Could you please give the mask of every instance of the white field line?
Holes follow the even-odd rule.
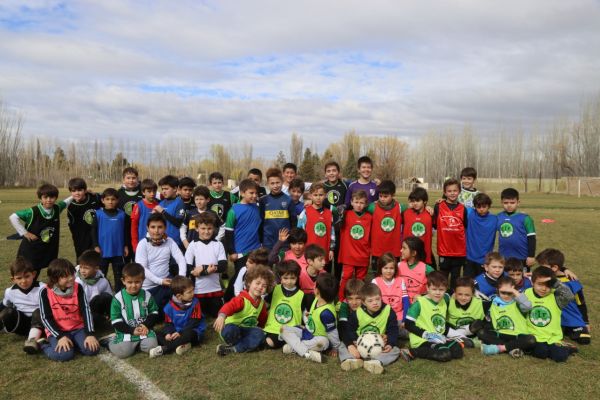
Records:
[[[167,394],[166,394],[153,383],[141,372],[126,362],[116,357],[108,352],[103,352],[97,356],[115,371],[123,376],[139,390],[147,400],[171,400]]]

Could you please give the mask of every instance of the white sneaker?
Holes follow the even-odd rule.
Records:
[[[176,348],[176,354],[181,356],[182,355],[188,352],[192,348],[191,343],[187,343],[182,345],[181,345]]]
[[[288,344],[285,344],[282,348],[283,354],[292,354],[294,352],[292,346]]]
[[[341,364],[341,369],[345,371],[349,371],[359,369],[363,367],[363,360],[361,359],[345,359]]]
[[[155,358],[163,355],[163,350],[161,346],[157,346],[149,350],[149,357],[151,358]]]
[[[315,362],[320,363],[322,362],[321,353],[313,350],[309,350],[309,352],[305,354],[305,358]]]
[[[364,369],[371,373],[376,374],[382,374],[384,370],[384,369],[380,361],[376,360],[371,360],[367,361],[364,361]]]

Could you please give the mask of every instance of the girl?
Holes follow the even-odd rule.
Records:
[[[425,255],[424,243],[419,237],[408,237],[403,240],[401,253],[402,261],[398,264],[399,268],[398,275],[403,278],[406,283],[410,304],[413,304],[417,296],[427,293],[427,275],[433,271],[432,267],[424,263]]]
[[[407,310],[410,304],[405,281],[402,277],[398,276],[398,266],[392,253],[388,252],[381,255],[378,260],[377,265],[377,277],[372,280],[372,283],[376,284],[381,291],[383,302],[389,305],[396,314],[399,326],[403,327],[403,321]]]
[[[83,355],[93,356],[99,352],[99,344],[93,333],[93,319],[85,295],[83,287],[75,281],[75,268],[72,263],[65,259],[56,259],[49,263],[47,287],[43,288],[40,293],[40,312],[49,342],[42,345],[42,349],[49,359],[57,361],[68,361],[74,358],[74,351],[75,345]]]
[[[448,306],[447,322],[450,328],[446,338],[454,339],[460,341],[468,348],[473,348],[477,344],[470,337],[475,335],[469,329],[471,324],[475,321],[482,321],[484,318],[484,307],[481,299],[474,297],[475,288],[475,284],[472,278],[468,277],[461,277],[456,280],[456,287]]]

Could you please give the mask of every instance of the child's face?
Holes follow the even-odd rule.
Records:
[[[252,298],[257,299],[261,297],[266,293],[268,286],[268,284],[266,280],[262,278],[255,278],[249,285],[248,292]]]
[[[291,200],[297,203],[299,201],[303,194],[300,188],[294,187],[296,188],[289,189],[289,193]]]
[[[295,171],[291,168],[286,168],[283,172],[283,178],[286,184],[289,185],[289,184],[292,180],[296,178],[297,175]]]
[[[194,296],[194,287],[192,286],[188,288],[186,288],[184,292],[180,294],[176,294],[175,296],[180,302],[185,303],[189,303],[193,300]]]
[[[479,214],[477,215],[483,216],[487,215],[489,212],[490,206],[486,204],[484,205],[479,205],[475,207],[476,211]]]
[[[183,201],[188,201],[191,199],[193,191],[193,188],[188,186],[184,186],[184,187],[179,188],[179,194]]]
[[[136,276],[125,276],[121,279],[127,293],[131,295],[137,295],[142,287],[144,279],[143,275]]]
[[[498,294],[503,301],[505,302],[509,302],[513,300],[515,296],[515,287],[512,285],[508,284],[504,284],[498,287]]]
[[[396,267],[395,263],[390,262],[382,267],[381,273],[383,278],[384,279],[389,281],[389,280],[393,279],[396,274]]]
[[[165,224],[161,221],[151,221],[148,226],[147,228],[149,235],[152,240],[159,240],[163,238],[166,229]]]
[[[504,268],[504,264],[501,262],[497,260],[493,260],[488,264],[484,264],[484,268],[487,274],[491,277],[495,279],[497,279],[503,274]]]
[[[251,204],[256,203],[257,199],[257,193],[256,189],[252,188],[251,188],[241,193],[241,198],[243,203],[247,204]]]
[[[471,300],[473,296],[473,291],[471,287],[461,286],[457,286],[454,293],[454,297],[458,302],[459,304],[464,305],[468,304]]]
[[[208,240],[212,239],[214,232],[214,226],[211,224],[209,224],[202,223],[197,226],[197,231],[200,239],[205,241]]]
[[[461,178],[461,184],[463,188],[468,189],[472,189],[474,185],[475,181],[475,179],[474,177],[470,177],[464,176],[462,177]]]
[[[311,193],[311,197],[312,203],[314,206],[318,208],[322,207],[324,201],[326,196],[324,189],[318,189]]]
[[[117,208],[118,204],[118,198],[114,196],[104,196],[101,200],[106,210],[113,210]]]
[[[447,288],[446,286],[440,286],[428,285],[427,288],[427,294],[429,298],[436,302],[438,302],[442,300]]]
[[[325,259],[324,257],[317,257],[313,260],[307,260],[308,264],[312,266],[315,270],[319,271],[323,270],[326,264]]]
[[[278,194],[281,192],[282,186],[282,179],[277,176],[272,177],[268,178],[267,183],[272,194]]]
[[[523,279],[523,272],[522,270],[520,271],[509,271],[508,273],[509,277],[514,280],[516,284],[520,284]]]
[[[59,278],[57,284],[58,287],[63,291],[73,286],[74,284],[74,275],[67,275],[69,276],[64,276]]]
[[[71,195],[72,196],[74,201],[79,202],[85,199],[86,191],[83,189],[74,189],[70,191]]]
[[[135,189],[138,185],[138,176],[132,173],[128,173],[123,176],[123,182],[122,180],[123,186],[127,189]]]
[[[83,264],[80,264],[79,268],[79,272],[81,276],[85,279],[94,278],[99,270],[99,266],[95,266]]]
[[[13,276],[12,277],[12,282],[22,289],[25,290],[29,289],[33,283],[34,280],[36,275],[32,272],[26,272],[22,273],[19,273]]]
[[[223,181],[220,179],[212,179],[210,183],[212,189],[216,192],[220,193],[223,189]]]
[[[415,257],[416,253],[415,251],[412,251],[406,242],[403,242],[402,245],[401,252],[401,256],[403,260],[408,261]]]
[[[518,206],[520,202],[518,199],[506,199],[506,198],[501,200],[504,211],[508,213],[512,213],[516,211]]]
[[[338,169],[334,166],[328,166],[326,170],[325,169],[325,174],[326,178],[329,182],[334,183],[339,179],[339,173]]]
[[[457,201],[459,193],[460,193],[460,189],[458,185],[448,185],[444,191],[444,194],[447,200],[451,203],[453,203]]]
[[[259,175],[253,174],[248,174],[247,178],[252,180],[258,184],[259,186],[261,183],[261,177]]]
[[[306,244],[303,242],[298,242],[294,243],[290,243],[290,249],[292,252],[296,257],[300,257],[304,252],[305,246]]]
[[[162,199],[172,199],[176,197],[177,193],[177,189],[176,187],[172,187],[168,185],[162,185],[161,188]]]
[[[550,286],[552,278],[550,277],[538,277],[533,283],[533,289],[536,294],[541,297],[544,297],[550,294],[552,290]]]
[[[364,302],[365,307],[366,307],[369,312],[376,312],[380,310],[382,306],[382,300],[380,295],[375,295],[377,296],[369,296],[365,297]]]
[[[365,180],[369,180],[371,176],[372,172],[372,165],[368,163],[361,163],[358,169],[358,173],[361,178]]]
[[[355,294],[356,295],[351,295],[346,298],[346,300],[351,309],[351,310],[355,311],[359,308],[362,303],[362,301],[359,295]]]
[[[47,209],[49,209],[53,207],[57,199],[57,197],[54,197],[46,195],[42,195],[40,199],[40,201],[43,207]]]
[[[196,206],[199,210],[205,210],[207,207],[209,200],[209,199],[201,195],[199,195],[194,197],[194,202]]]
[[[351,204],[354,211],[359,212],[363,212],[367,205],[367,200],[363,198],[359,198],[353,197],[351,200]]]
[[[393,201],[393,195],[380,193],[379,196],[379,201],[381,205],[385,206],[389,206]]]
[[[287,273],[282,276],[281,277],[281,283],[284,288],[289,289],[296,287],[297,281],[297,276],[291,273]]]
[[[152,189],[144,189],[144,191],[142,193],[144,197],[144,199],[148,202],[153,202],[155,198],[156,194],[156,192]]]

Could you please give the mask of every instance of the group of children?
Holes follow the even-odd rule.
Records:
[[[445,361],[462,357],[464,348],[478,346],[485,355],[507,352],[516,358],[526,353],[563,362],[575,348],[562,342],[563,332],[581,344],[590,343],[589,324],[581,284],[565,266],[563,254],[550,248],[537,255],[538,266],[528,279],[530,268],[535,262],[536,240],[533,219],[517,211],[520,195],[512,188],[501,192],[503,211],[497,215],[490,214],[491,198],[475,189],[476,170],[465,167],[460,180],[448,179],[443,186],[443,198],[429,208],[427,191],[416,187],[408,196],[408,207],[396,202],[394,182],[371,180],[373,163],[367,156],[358,160],[359,179],[349,184],[341,179],[337,162],[325,164],[325,182],[306,183],[297,178],[294,164],[266,171],[267,192],[260,185],[263,173],[253,168],[233,193],[223,190],[223,177],[218,171],[209,175],[209,187],[196,185],[193,179],[164,176],[157,184],[149,178],[139,182],[136,169],[124,169],[122,189],[107,188],[99,195],[89,192],[84,180],[76,177],[69,182],[70,197],[59,202],[57,187],[46,184],[38,188],[39,205],[11,214],[10,221],[23,239],[10,272],[15,285],[7,289],[0,311],[0,329],[28,336],[23,349],[32,354],[41,349],[51,360],[71,360],[75,347],[84,355],[96,354],[100,346],[93,329],[109,320],[115,333],[103,341],[114,355],[125,359],[139,348],[153,358],[172,352],[181,355],[203,340],[208,318],[224,342],[216,348],[219,356],[273,347],[320,363],[324,352],[339,357],[344,370],[363,368],[376,374],[400,357],[408,361],[416,357]],[[58,257],[59,215],[66,208],[79,266]],[[367,332],[379,332],[384,342],[381,354],[363,360],[357,348],[358,337]],[[437,234],[438,269],[432,250],[433,231]],[[47,267],[47,284],[37,281],[41,269]],[[115,284],[111,285],[105,277],[111,264]],[[371,265],[376,275],[370,284],[365,281]],[[234,274],[228,279],[228,262],[234,263]],[[497,234],[499,252],[493,252]]]

